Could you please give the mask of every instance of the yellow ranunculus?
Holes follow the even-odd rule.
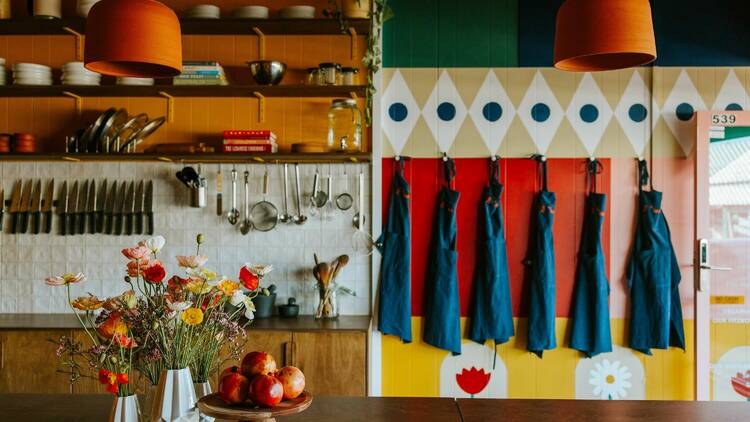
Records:
[[[225,296],[230,297],[237,291],[240,287],[239,283],[229,280],[224,280],[217,285],[217,289],[221,291]]]
[[[213,287],[206,281],[202,279],[198,278],[191,278],[191,280],[185,285],[185,289],[191,293],[197,295],[208,293]]]
[[[202,323],[204,315],[202,310],[198,308],[189,308],[183,312],[181,317],[182,321],[189,325],[197,325]]]
[[[99,309],[104,305],[105,301],[98,298],[95,296],[91,295],[89,296],[81,297],[74,299],[71,303],[72,306],[77,309],[87,311],[93,311]]]

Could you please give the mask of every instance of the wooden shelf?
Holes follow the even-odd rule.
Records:
[[[82,97],[158,97],[163,92],[175,97],[254,97],[256,92],[266,97],[340,97],[349,98],[352,93],[360,97],[364,97],[366,93],[366,87],[361,85],[349,86],[324,86],[290,85],[265,86],[259,85],[198,86],[176,86],[170,85],[136,86],[107,85],[97,86],[77,86],[69,85],[35,86],[7,85],[0,87],[0,97],[57,97],[64,96],[63,92],[69,92]]]
[[[342,34],[338,21],[333,19],[244,19],[224,18],[222,19],[181,19],[181,27],[183,35],[255,35],[253,28],[257,28],[266,35],[333,35]],[[85,19],[81,18],[47,19],[40,19],[27,18],[23,19],[10,19],[0,21],[0,35],[65,35],[70,33],[62,29],[66,27],[82,34],[85,33]],[[349,19],[350,27],[354,28],[359,35],[368,35],[370,28],[370,23],[368,19]]]
[[[277,162],[284,163],[340,163],[371,162],[371,153],[287,153],[265,154],[203,153],[193,154],[161,154],[143,153],[121,154],[96,154],[34,153],[32,154],[0,154],[0,162],[27,161],[57,161],[80,162],[119,162],[123,161],[142,162],[151,162],[155,161],[168,162],[203,163],[273,163]]]

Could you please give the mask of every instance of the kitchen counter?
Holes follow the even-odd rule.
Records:
[[[311,316],[301,316],[297,318],[285,318],[275,317],[267,319],[258,319],[248,326],[250,330],[306,332],[331,331],[346,331],[367,332],[370,324],[370,316],[341,316],[336,319],[327,321],[316,320]],[[0,329],[76,329],[81,328],[77,319],[71,312],[64,314],[0,314]]]
[[[723,402],[617,401],[531,400],[513,400],[463,399],[456,401],[446,398],[366,398],[344,397],[316,397],[309,409],[300,414],[277,419],[281,422],[305,421],[310,422],[329,422],[336,419],[345,422],[417,421],[444,422],[474,422],[500,420],[507,422],[533,421],[578,422],[601,421],[618,422],[667,421],[694,422],[735,421],[750,420],[750,403]],[[4,420],[12,421],[57,422],[98,422],[106,419],[113,400],[110,395],[0,395],[0,406]]]

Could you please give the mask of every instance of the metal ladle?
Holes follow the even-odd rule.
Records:
[[[285,163],[283,167],[283,190],[284,196],[283,200],[284,208],[284,212],[279,215],[279,222],[284,223],[288,223],[292,221],[293,217],[289,214],[288,201],[288,164]]]
[[[293,222],[298,225],[303,225],[307,221],[307,217],[302,214],[301,207],[301,194],[300,183],[299,168],[299,164],[295,164],[295,177],[296,195],[296,199],[297,215],[293,217]]]
[[[249,177],[250,173],[246,170],[244,173],[244,218],[240,226],[240,231],[242,235],[247,235],[252,228],[252,222],[250,218],[249,193]]]
[[[240,213],[237,207],[237,194],[236,190],[237,186],[237,170],[233,167],[231,172],[232,186],[232,193],[231,204],[232,206],[227,215],[228,220],[231,225],[235,225],[239,221]]]

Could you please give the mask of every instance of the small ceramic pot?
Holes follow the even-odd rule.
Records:
[[[255,314],[255,318],[259,319],[263,319],[270,318],[273,314],[273,310],[276,299],[276,293],[273,293],[269,295],[264,295],[260,294],[254,297],[252,301],[256,309]]]
[[[371,6],[371,0],[342,0],[342,11],[345,18],[364,19],[368,18]]]

